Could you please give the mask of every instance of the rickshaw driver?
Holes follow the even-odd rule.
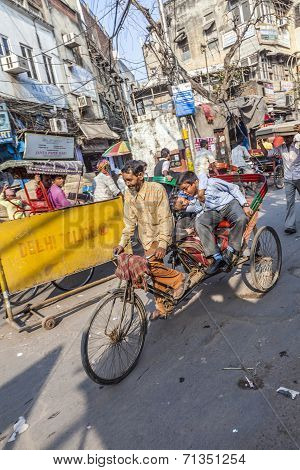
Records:
[[[236,185],[217,178],[209,178],[202,173],[198,179],[194,172],[189,171],[180,176],[179,184],[181,190],[188,195],[193,197],[197,195],[199,200],[204,206],[204,211],[195,218],[195,229],[202,243],[205,255],[212,263],[206,271],[207,275],[213,275],[225,268],[231,268],[234,256],[240,252],[241,248],[243,235],[247,224],[247,218],[253,214],[244,196]],[[226,252],[222,255],[217,247],[214,234],[214,230],[223,219],[228,220],[231,224],[229,236],[229,244]]]
[[[163,259],[172,240],[173,221],[168,198],[166,191],[162,185],[154,182],[148,182],[144,181],[144,165],[142,161],[128,161],[122,171],[123,177],[128,189],[125,193],[124,210],[124,221],[125,225],[119,245],[114,250],[115,254],[121,254],[130,241],[130,238],[134,233],[136,225],[138,226],[139,236],[149,263],[150,270],[153,278],[153,284],[155,288],[166,291],[170,287],[172,290],[174,299],[180,299],[188,288],[198,281],[193,276],[189,277],[180,272],[170,268],[164,265]],[[166,310],[161,297],[156,297],[156,309],[151,316],[151,320],[155,320],[160,317],[165,317],[172,312]]]

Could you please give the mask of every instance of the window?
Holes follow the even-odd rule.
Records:
[[[219,50],[219,43],[217,38],[214,38],[210,40],[207,44],[208,48],[210,51]]]
[[[4,36],[0,36],[0,56],[4,56],[9,55],[10,52],[9,47],[8,39]]]
[[[43,54],[43,59],[45,67],[45,69],[47,77],[47,82],[50,84],[54,84],[56,83],[53,69],[52,62],[52,58],[48,56]]]
[[[186,61],[190,59],[191,57],[191,55],[189,45],[187,37],[186,39],[179,44],[179,47],[181,51],[181,57],[183,61]]]
[[[214,19],[214,14],[215,13],[211,12],[205,15],[204,16],[204,22],[205,24],[211,22],[209,21],[213,21]]]
[[[40,6],[39,4],[40,2],[35,1],[31,2],[29,1],[27,2],[28,6],[27,7],[30,12],[36,16],[41,17],[43,17],[43,12],[39,9],[42,8],[42,3]]]
[[[110,114],[110,111],[109,106],[107,104],[100,96],[100,114],[101,114],[103,119],[108,120],[109,120],[111,112]]]
[[[299,5],[295,6],[294,10],[295,22],[295,27],[298,28],[300,27],[300,4],[297,4]]]
[[[75,63],[80,66],[84,65],[83,64],[82,55],[81,57],[80,50],[80,46],[76,47],[75,46],[72,50]]]
[[[205,34],[207,41],[218,38],[217,37],[217,29],[216,22],[213,20],[212,22],[208,24],[208,26],[205,30]]]
[[[230,0],[229,3],[229,9],[232,13],[235,24],[240,25],[246,23],[251,17],[251,10],[249,0],[244,1],[240,3],[240,0]]]
[[[21,52],[23,57],[27,59],[29,68],[29,72],[27,72],[28,77],[33,79],[38,80],[37,72],[33,58],[32,49],[27,46],[25,46],[21,44],[20,46],[21,48]]]

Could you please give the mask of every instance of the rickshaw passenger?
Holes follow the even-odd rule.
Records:
[[[198,215],[203,212],[203,208],[198,198],[189,196],[180,191],[174,205],[174,210],[180,212],[180,215],[176,223],[176,241],[178,242],[185,239],[186,237],[195,233],[195,220]]]
[[[179,181],[180,189],[190,196],[198,196],[200,202],[204,203],[204,212],[197,217],[195,221],[195,227],[198,235],[203,245],[205,254],[208,259],[211,259],[212,263],[207,271],[207,275],[212,275],[224,268],[229,268],[232,264],[234,255],[239,253],[241,249],[242,239],[247,222],[247,216],[251,216],[252,212],[244,196],[236,185],[217,178],[208,178],[202,173],[198,179],[195,173],[189,171],[182,175]],[[214,234],[214,230],[223,219],[228,220],[231,224],[231,228],[229,236],[229,244],[226,252],[222,255],[217,246]]]
[[[61,209],[67,207],[69,207],[73,205],[71,201],[68,200],[62,188],[64,185],[65,181],[65,177],[61,175],[55,175],[53,176],[52,177],[52,184],[48,192],[49,199],[54,209]]]
[[[8,187],[8,185],[5,185],[2,190],[0,194],[0,205],[4,206],[6,209],[9,220],[13,220],[18,219],[25,217],[25,212],[19,209],[23,209],[25,206],[22,201],[21,199],[16,196],[16,192],[15,190]]]

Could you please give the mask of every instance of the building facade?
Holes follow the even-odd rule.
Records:
[[[164,5],[171,47],[180,63],[189,73],[195,79],[208,89],[217,93],[224,74],[224,62],[228,52],[239,34],[244,38],[230,62],[236,69],[236,73],[230,86],[228,99],[249,94],[248,82],[251,82],[252,94],[263,95],[270,112],[283,117],[290,113],[294,105],[293,97],[294,81],[289,60],[297,48],[297,28],[299,24],[299,3],[288,0],[262,0],[259,4],[254,0],[176,0],[168,0]],[[152,34],[144,47],[144,52],[149,78],[158,77],[162,74],[160,51]],[[298,24],[296,17],[294,12],[298,12]]]
[[[76,137],[77,149],[87,160],[98,158],[110,144],[122,137],[127,121],[121,111],[125,99],[120,84],[122,78],[112,58],[115,73],[110,75],[111,49],[109,38],[99,24],[98,20],[88,9],[85,3],[75,0],[0,0],[0,13],[1,17],[0,30],[0,103],[9,115],[12,134],[10,140],[0,138],[0,156],[2,160],[10,156],[20,159],[24,145],[19,145],[25,130],[61,134],[70,134]],[[102,56],[101,67],[95,62],[95,55]],[[91,47],[91,37],[94,38],[94,48]],[[120,92],[111,85],[117,83]]]

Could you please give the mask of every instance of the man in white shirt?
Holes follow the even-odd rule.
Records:
[[[300,195],[300,135],[299,133],[295,135],[289,135],[284,137],[284,144],[268,152],[268,156],[281,156],[283,160],[285,189],[287,205],[287,209],[285,223],[285,233],[289,235],[296,233],[296,217],[295,206],[296,190]]]
[[[204,174],[209,175],[209,171],[211,167],[212,168],[215,174],[219,174],[216,168],[216,162],[215,158],[213,154],[208,148],[208,141],[206,140],[201,140],[200,145],[200,151],[198,151],[194,160],[194,166],[196,175]]]
[[[120,195],[120,189],[115,185],[114,181],[109,172],[110,169],[110,165],[108,161],[104,159],[102,159],[97,166],[99,173],[94,179],[93,183],[94,195],[94,202],[104,201],[107,200],[112,199]]]

